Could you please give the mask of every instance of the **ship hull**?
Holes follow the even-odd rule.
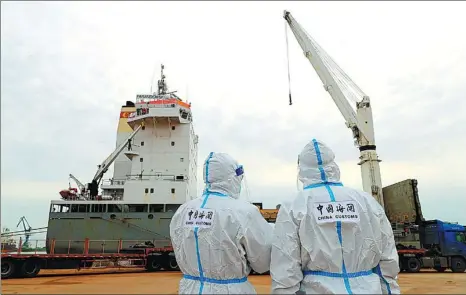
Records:
[[[47,253],[51,253],[51,248],[54,243],[54,253],[59,254],[75,254],[84,253],[85,249],[85,240],[88,239],[88,253],[118,253],[120,248],[127,248],[132,245],[149,241],[153,243],[157,247],[164,247],[170,245],[169,225],[174,212],[162,212],[160,213],[133,213],[115,214],[118,216],[111,216],[108,214],[84,213],[79,217],[79,213],[75,213],[73,217],[68,216],[60,218],[56,216],[49,218],[47,234],[47,240],[46,249]]]

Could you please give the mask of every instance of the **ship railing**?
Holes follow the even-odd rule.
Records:
[[[176,181],[185,181],[189,178],[185,175],[175,175],[169,174],[155,173],[153,174],[135,174],[127,175],[127,180],[157,180]]]
[[[178,175],[158,173],[154,173],[150,174],[134,174],[126,175],[126,179],[109,179],[103,180],[101,186],[110,185],[124,185],[127,180],[157,180],[178,181],[183,181],[188,180],[187,176],[185,175]]]
[[[126,177],[125,179],[109,179],[103,180],[101,185],[103,186],[104,185],[124,185],[126,181]]]
[[[107,193],[108,194],[102,193],[103,194],[99,197],[103,198],[100,200],[97,199],[96,201],[119,201],[123,200],[123,195],[115,195],[117,196]]]
[[[113,240],[93,240],[89,239],[79,240],[38,239],[36,240],[29,240],[27,247],[24,246],[20,237],[18,245],[16,250],[10,251],[7,250],[6,245],[4,251],[2,244],[2,253],[15,254],[82,254],[86,255],[91,254],[115,254],[128,253],[128,250],[132,250],[148,248],[155,248],[171,250],[171,242],[169,239],[163,240]],[[145,244],[149,242],[153,244],[151,245]]]

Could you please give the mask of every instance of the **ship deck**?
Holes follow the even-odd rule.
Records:
[[[101,274],[102,270],[44,270],[38,277],[30,279],[11,279],[2,281],[1,294],[8,294],[123,294],[177,294],[179,281],[181,277],[181,272],[158,272],[152,273],[135,270],[116,270],[111,273]],[[463,272],[455,274],[450,272],[440,273],[433,271],[425,271],[415,274],[401,273],[399,278],[402,294],[462,294],[466,289],[466,276]],[[270,294],[271,278],[267,275],[253,275],[249,277],[258,294]]]

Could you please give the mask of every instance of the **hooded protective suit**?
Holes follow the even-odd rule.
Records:
[[[255,294],[255,288],[246,280],[251,268],[260,274],[269,271],[270,262],[271,244],[273,229],[262,216],[255,205],[239,199],[243,170],[234,159],[227,154],[221,153],[210,153],[204,164],[204,181],[206,185],[203,196],[190,201],[180,206],[174,215],[170,224],[170,234],[177,262],[184,275],[179,284],[179,294]]]
[[[323,143],[314,139],[304,147],[298,158],[299,178],[305,187],[292,202],[280,208],[275,225],[271,258],[272,293],[277,294],[285,293],[294,294],[300,289],[308,294],[400,294],[397,278],[399,271],[398,256],[391,226],[383,209],[372,196],[364,192],[346,187],[340,181],[340,171],[334,160],[334,153]]]

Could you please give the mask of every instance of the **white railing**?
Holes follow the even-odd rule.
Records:
[[[124,185],[126,181],[126,179],[106,179],[108,180],[103,180],[101,185],[103,186],[104,185]]]
[[[189,178],[185,175],[177,175],[169,174],[157,173],[153,173],[151,174],[133,174],[129,175],[124,179],[109,179],[103,180],[101,185],[124,185],[127,180],[156,180],[177,181],[187,181],[188,179]],[[183,179],[177,179],[177,176],[183,176]]]

